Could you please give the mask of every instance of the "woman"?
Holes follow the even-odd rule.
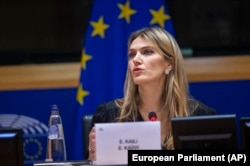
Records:
[[[174,149],[171,127],[171,117],[180,117],[194,115],[204,115],[215,114],[215,111],[202,103],[189,97],[188,83],[184,66],[183,58],[178,45],[173,37],[168,32],[161,28],[152,27],[135,31],[130,37],[128,44],[128,66],[125,84],[124,85],[124,98],[108,102],[100,105],[97,109],[93,117],[92,126],[98,122],[113,122],[136,121],[149,121],[148,113],[153,111],[157,114],[157,118],[161,123],[161,141],[164,149]],[[95,129],[93,127],[89,135],[89,159],[95,159]]]

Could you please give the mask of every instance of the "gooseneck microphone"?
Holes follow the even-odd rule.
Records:
[[[157,116],[155,112],[149,112],[148,117],[150,121],[156,121],[157,120]]]

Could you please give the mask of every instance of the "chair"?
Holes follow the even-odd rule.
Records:
[[[91,129],[91,126],[93,115],[85,115],[84,117],[83,115],[82,125],[83,133],[84,145],[83,143],[84,154],[84,158],[88,158],[88,153],[89,137],[89,133]]]

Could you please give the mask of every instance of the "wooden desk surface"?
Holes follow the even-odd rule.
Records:
[[[20,65],[0,66],[0,90],[14,90],[37,89],[62,88],[68,88],[77,87],[78,85],[80,74],[80,63],[76,62],[74,63],[66,63],[44,64],[32,64]],[[250,79],[250,56],[246,55],[242,56],[238,55],[238,56],[207,57],[185,58],[185,63],[187,71],[188,77],[189,82],[202,82],[215,81],[238,80],[246,80]]]

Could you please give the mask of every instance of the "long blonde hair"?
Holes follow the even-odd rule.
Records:
[[[162,143],[165,148],[169,149],[173,149],[173,143],[171,127],[171,117],[189,116],[188,112],[187,103],[189,93],[188,90],[188,84],[182,55],[179,47],[177,43],[173,37],[165,30],[161,28],[155,27],[150,27],[139,30],[131,34],[128,43],[128,49],[131,44],[136,38],[140,37],[150,41],[156,44],[162,52],[165,59],[171,63],[172,69],[169,73],[165,80],[165,85],[164,90],[161,96],[160,104],[164,111],[161,112],[161,129],[164,131],[166,139]],[[132,76],[128,68],[127,70],[126,78],[124,86],[124,98],[121,100],[117,100],[117,104],[120,108],[121,112],[118,118],[119,121],[135,121],[138,116],[139,112],[138,106],[140,105],[140,98],[138,90],[138,86],[133,81]]]

